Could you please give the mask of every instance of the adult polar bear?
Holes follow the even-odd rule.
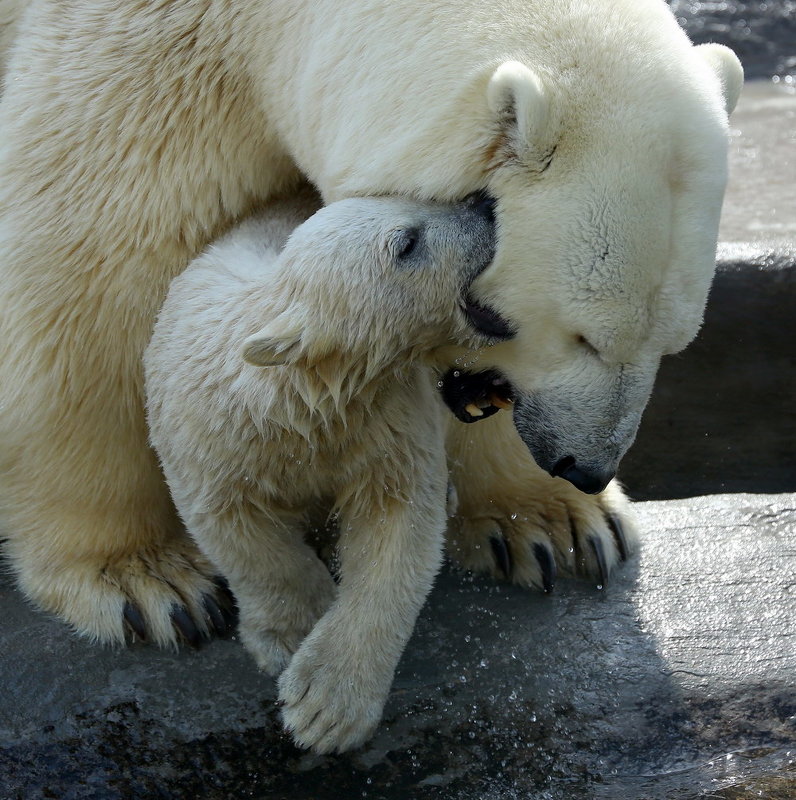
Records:
[[[482,353],[477,367],[495,367],[510,380],[516,398],[515,425],[542,467],[595,491],[605,483],[632,437],[661,355],[682,348],[697,332],[711,276],[725,174],[727,117],[743,83],[740,66],[729,50],[716,46],[693,48],[660,0],[497,0],[414,0],[408,3],[325,0],[32,0],[20,21],[0,107],[0,370],[0,503],[8,555],[27,596],[99,641],[122,642],[127,621],[162,644],[173,642],[172,611],[181,606],[204,628],[203,598],[213,591],[210,568],[183,534],[148,442],[142,407],[141,355],[170,279],[215,236],[273,194],[293,189],[304,173],[330,201],[348,195],[398,193],[452,200],[484,187],[496,197],[500,239],[496,260],[473,287],[473,311],[489,323],[507,321],[514,337]],[[620,557],[605,515],[622,513],[622,496],[615,487],[591,497],[536,467],[505,413],[476,425],[455,427],[450,450],[462,506],[450,550],[469,566],[506,571],[525,584],[550,583],[553,557],[573,568],[572,544],[583,569],[599,575]],[[177,626],[192,631],[179,610]]]

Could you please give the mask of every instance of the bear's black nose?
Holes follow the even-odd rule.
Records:
[[[582,492],[590,494],[596,494],[604,490],[608,484],[614,477],[614,473],[608,473],[593,471],[587,471],[579,467],[574,457],[566,456],[557,462],[550,471],[551,476],[563,478],[571,483]]]
[[[495,219],[495,210],[496,200],[485,190],[480,190],[468,196],[465,201],[468,206],[478,213],[482,214],[491,224]]]

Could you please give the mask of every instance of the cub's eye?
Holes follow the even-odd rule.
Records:
[[[405,259],[412,255],[415,250],[420,238],[419,232],[415,229],[401,229],[393,232],[390,243],[390,248],[395,258],[399,260]]]

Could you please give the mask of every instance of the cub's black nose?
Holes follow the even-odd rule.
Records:
[[[614,477],[614,473],[608,473],[584,470],[579,467],[573,456],[566,456],[558,461],[550,470],[550,474],[555,477],[560,477],[568,481],[581,491],[590,494],[596,494],[604,490],[608,484]]]
[[[465,201],[469,207],[478,213],[482,214],[490,223],[494,222],[495,218],[495,209],[496,201],[489,193],[484,190],[480,190],[468,196]]]

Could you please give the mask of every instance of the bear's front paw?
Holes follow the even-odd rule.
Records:
[[[627,500],[619,486],[613,482],[599,495],[583,494],[565,481],[541,475],[530,483],[523,495],[508,496],[498,490],[490,498],[476,505],[472,496],[467,497],[457,518],[451,521],[448,536],[448,551],[453,560],[467,569],[509,579],[518,584],[552,591],[558,572],[585,577],[603,586],[613,569],[637,549],[638,539]]]
[[[68,553],[51,553],[49,559],[31,557],[26,553],[12,561],[18,571],[21,585],[28,597],[47,610],[53,611],[67,621],[77,633],[104,644],[121,645],[133,638],[148,641],[164,647],[175,648],[182,642],[195,646],[214,635],[226,635],[234,629],[236,618],[234,599],[215,569],[187,536],[175,536],[168,542],[154,543],[137,551],[110,556],[100,553],[70,558]]]
[[[279,701],[282,706],[283,723],[298,745],[320,753],[341,752],[361,746],[372,734],[379,723],[392,679],[392,671],[380,669],[366,649],[347,646],[343,636],[337,635],[334,626],[324,626],[322,621],[300,648],[279,680]]]

